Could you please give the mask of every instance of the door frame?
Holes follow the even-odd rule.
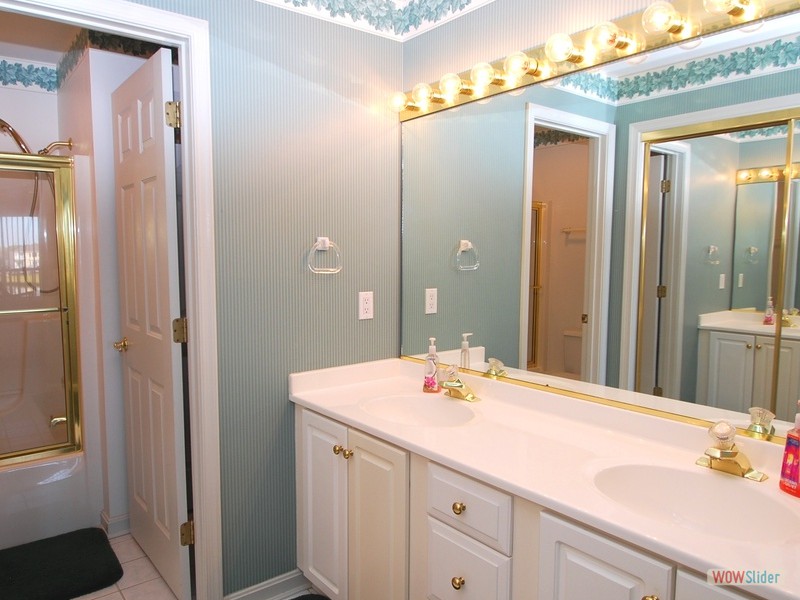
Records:
[[[179,54],[180,96],[184,108],[182,120],[182,184],[185,198],[191,198],[183,205],[184,245],[184,272],[188,326],[188,373],[192,472],[192,488],[195,534],[195,586],[198,600],[213,600],[223,597],[219,430],[218,373],[216,319],[216,271],[206,266],[216,264],[214,238],[214,201],[212,168],[210,53],[208,23],[198,19],[120,0],[0,0],[0,10],[38,17],[175,47]]]
[[[588,324],[584,325],[582,349],[581,380],[603,385],[606,377],[611,228],[612,222],[615,143],[615,125],[533,103],[527,103],[525,122],[525,158],[523,191],[521,283],[520,290],[520,331],[519,346],[520,368],[527,369],[527,351],[531,231],[530,214],[533,198],[534,126],[540,125],[592,138],[589,160],[590,172],[587,225],[586,267],[583,305],[590,315]]]

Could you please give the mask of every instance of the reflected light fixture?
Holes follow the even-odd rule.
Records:
[[[584,60],[584,52],[575,46],[570,35],[563,33],[557,33],[550,36],[545,45],[545,53],[548,59],[556,63],[564,62],[579,63]]]

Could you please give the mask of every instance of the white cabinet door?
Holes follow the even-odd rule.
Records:
[[[708,584],[706,580],[695,575],[678,570],[676,582],[675,600],[745,600],[750,597],[736,592],[727,587],[715,586]]]
[[[751,335],[727,332],[711,331],[710,336],[708,370],[708,405],[740,412],[747,412],[751,405],[752,400],[755,338]]]
[[[549,514],[543,514],[541,519],[540,538],[540,571],[539,598],[557,600],[585,600],[590,597],[606,600],[639,600],[649,595],[668,600],[673,597],[673,567],[669,564],[605,538],[588,530]]]
[[[347,443],[347,427],[299,407],[296,417],[298,566],[317,589],[333,600],[348,600],[348,554],[347,467],[341,451],[334,454],[334,447],[345,448]]]
[[[408,596],[408,510],[409,482],[408,452],[354,430],[349,430],[348,447],[353,453],[348,461],[349,529],[349,600],[406,600]]]
[[[793,340],[782,339],[780,353],[780,368],[778,384],[776,413],[777,419],[793,421],[796,410],[796,402],[800,395],[800,342]],[[762,347],[756,354],[753,400],[752,406],[769,407],[772,384],[772,375],[774,351],[774,338],[758,336],[756,340],[756,348]]]

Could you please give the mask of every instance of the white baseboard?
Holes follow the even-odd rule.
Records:
[[[311,590],[311,585],[298,568],[294,570],[269,580],[256,585],[225,596],[223,600],[287,600],[298,596]]]
[[[131,532],[130,531],[130,527],[129,514],[118,515],[113,517],[109,516],[105,511],[101,511],[101,525],[106,532],[109,538],[111,538]]]

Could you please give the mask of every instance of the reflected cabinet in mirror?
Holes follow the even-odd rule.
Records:
[[[798,254],[800,230],[795,163],[800,162],[792,133],[800,104],[798,13],[766,21],[758,31],[735,31],[706,38],[693,49],[672,48],[657,51],[638,64],[616,63],[597,71],[568,74],[549,85],[540,84],[403,123],[403,209],[402,354],[424,354],[430,337],[436,337],[439,351],[458,350],[463,333],[473,332],[473,369],[486,369],[489,357],[502,360],[510,377],[588,394],[606,394],[597,384],[619,388],[618,398],[628,403],[659,407],[657,395],[685,402],[664,404],[672,411],[703,418],[705,405],[745,412],[752,406],[770,407],[783,420],[793,419],[792,396],[800,398],[800,336]],[[477,269],[462,269],[465,245],[480,258]],[[437,290],[436,312],[425,304],[426,290]]]

